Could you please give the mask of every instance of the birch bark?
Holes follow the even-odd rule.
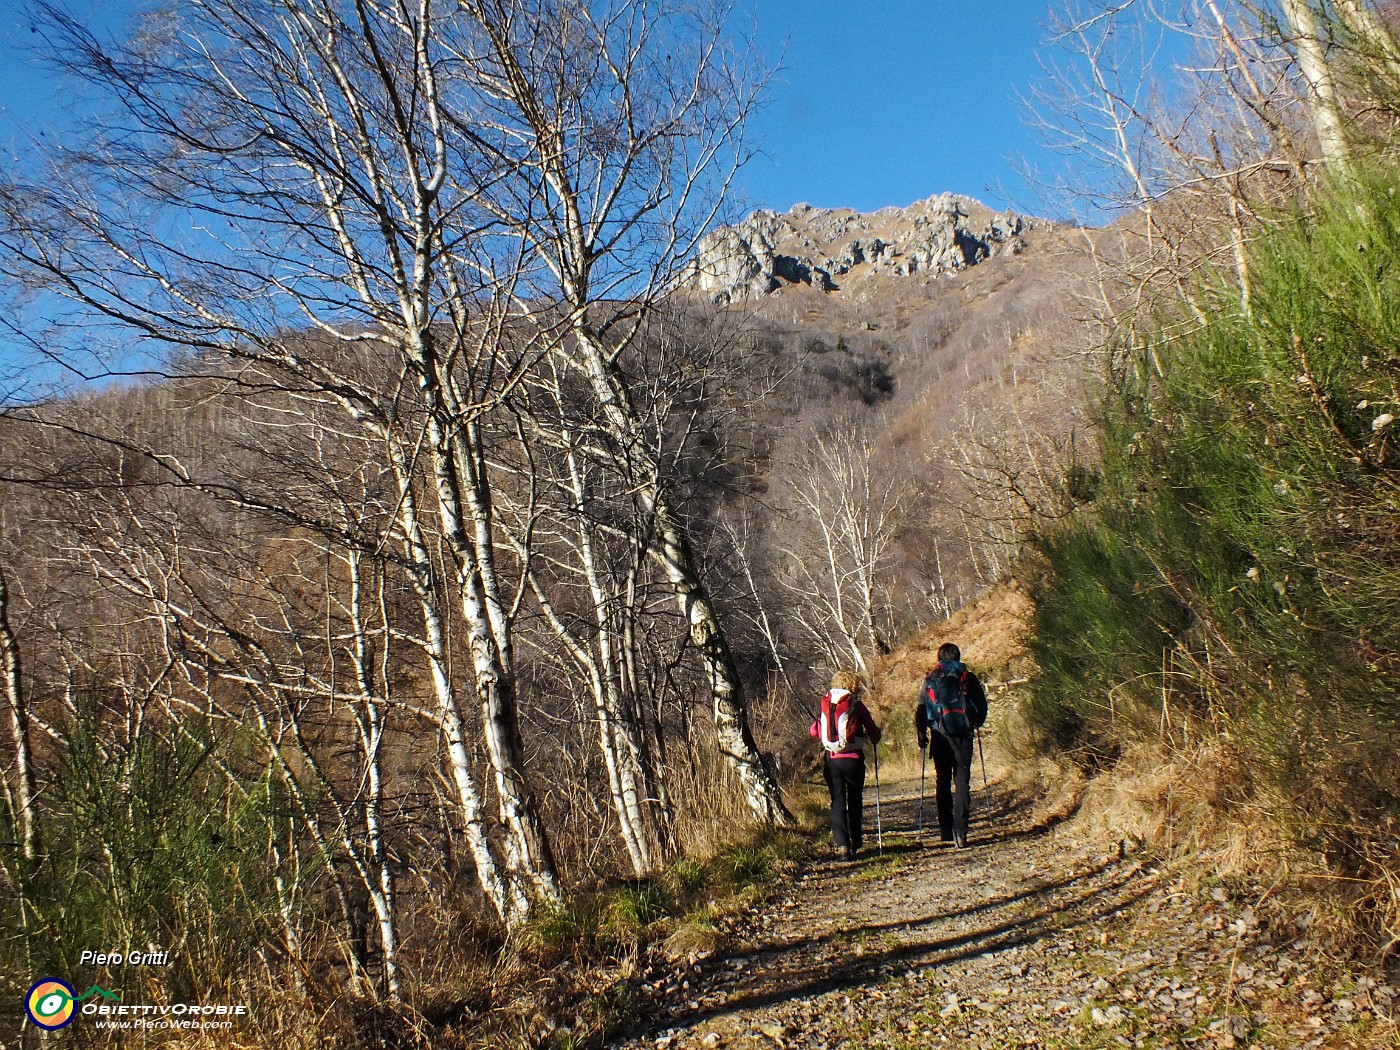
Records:
[[[10,711],[10,725],[15,747],[15,781],[13,796],[22,835],[22,852],[26,862],[37,859],[39,848],[38,816],[35,807],[37,793],[35,771],[29,739],[29,716],[23,692],[22,653],[9,617],[9,592],[4,571],[0,568],[0,667],[3,671],[6,698]]]
[[[458,697],[448,669],[447,635],[438,592],[433,577],[431,556],[419,519],[417,499],[403,450],[390,438],[388,454],[398,486],[398,522],[410,584],[418,601],[424,625],[424,655],[427,661],[437,703],[439,719],[463,823],[463,829],[481,887],[502,921],[510,925],[529,911],[529,901],[516,884],[508,884],[500,872],[486,832],[481,792],[467,750],[463,718]]]
[[[1350,153],[1346,138],[1334,79],[1326,55],[1316,13],[1309,0],[1282,0],[1282,7],[1291,26],[1300,69],[1308,89],[1307,105],[1324,163],[1335,174],[1344,175],[1349,171]]]
[[[652,469],[630,470],[637,497],[656,525],[659,559],[688,627],[690,638],[704,665],[709,682],[717,750],[738,779],[748,808],[761,823],[789,825],[795,821],[782,800],[778,785],[762,761],[750,727],[744,689],[728,640],[700,574],[687,532],[652,463]],[[625,381],[599,337],[580,315],[575,317],[573,331],[579,350],[575,362],[584,370],[606,423],[621,446],[629,444],[629,436],[643,432],[642,423],[630,401]]]

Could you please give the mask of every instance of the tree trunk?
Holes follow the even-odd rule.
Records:
[[[1400,80],[1400,45],[1387,25],[1366,7],[1362,0],[1331,0],[1348,28],[1356,38],[1364,57],[1381,63],[1387,75],[1394,80]]]
[[[761,759],[750,728],[742,683],[727,638],[701,579],[686,529],[654,470],[632,471],[638,498],[656,523],[661,563],[688,625],[690,638],[705,667],[711,690],[713,716],[719,751],[741,783],[746,803],[760,823],[789,825],[795,822],[782,800],[781,791]],[[627,396],[625,383],[599,338],[579,314],[573,326],[583,369],[614,440],[627,444],[644,430]]]
[[[585,573],[595,613],[597,629],[595,695],[600,723],[601,743],[609,770],[614,802],[634,866],[639,875],[649,872],[655,864],[647,822],[642,809],[642,743],[639,729],[622,702],[621,680],[614,635],[610,622],[610,600],[604,585],[588,524],[580,516],[589,496],[577,457],[571,449],[567,458],[576,513],[580,515],[577,532],[578,554]]]
[[[390,440],[390,456],[400,490],[399,522],[410,582],[418,600],[424,624],[427,660],[438,705],[440,724],[462,815],[464,833],[479,883],[501,920],[509,927],[529,910],[529,901],[516,884],[508,885],[502,876],[486,832],[481,795],[466,746],[463,719],[455,689],[448,672],[446,632],[431,568],[431,557],[419,521],[416,498],[401,450]]]
[[[351,592],[350,607],[354,641],[353,659],[363,710],[354,714],[365,764],[363,778],[363,817],[370,872],[365,873],[366,887],[375,911],[380,937],[384,989],[390,1001],[399,1001],[397,914],[394,871],[385,845],[382,815],[384,791],[381,757],[385,726],[385,715],[391,698],[387,678],[381,682],[382,690],[376,690],[373,655],[362,605],[361,553],[352,550],[348,555]],[[382,572],[376,572],[385,649],[380,655],[381,667],[387,672],[390,656],[388,649],[390,635]]]
[[[1308,107],[1324,163],[1333,174],[1344,175],[1349,171],[1349,153],[1332,73],[1326,58],[1315,11],[1308,0],[1282,0],[1282,5],[1292,29],[1300,69],[1308,87]]]
[[[512,878],[522,880],[541,899],[557,902],[562,900],[548,839],[532,793],[524,775],[513,670],[503,662],[500,638],[496,635],[477,546],[467,532],[461,496],[463,491],[448,425],[435,413],[441,406],[429,404],[428,453],[432,461],[441,528],[456,569],[458,589],[472,658],[476,690],[482,713],[482,731],[495,776],[500,815],[506,831],[506,868]],[[480,517],[490,504],[476,498],[471,507]],[[512,914],[512,925],[526,915]]]
[[[16,752],[16,780],[14,799],[22,835],[22,852],[26,861],[35,861],[39,851],[39,832],[35,802],[37,793],[34,765],[29,743],[29,718],[22,691],[22,673],[21,652],[9,619],[8,591],[4,572],[0,569],[0,666],[3,670],[6,697],[11,713],[11,726]]]

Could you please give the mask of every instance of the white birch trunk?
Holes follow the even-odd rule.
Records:
[[[362,873],[374,909],[380,937],[384,986],[390,1001],[399,1000],[397,923],[394,874],[384,845],[381,815],[384,789],[380,758],[383,740],[385,708],[389,700],[387,689],[381,693],[375,687],[371,650],[362,605],[361,554],[351,550],[347,559],[350,573],[352,626],[354,633],[354,663],[363,709],[355,718],[365,765],[363,810],[366,842],[370,871]],[[386,611],[383,604],[383,578],[378,579],[386,651],[381,656],[387,664],[389,635]],[[347,836],[347,849],[353,847]]]
[[[640,875],[651,871],[655,863],[647,830],[648,823],[642,811],[641,768],[642,743],[638,729],[622,701],[620,672],[609,614],[610,601],[599,570],[593,543],[582,511],[588,496],[576,455],[571,450],[567,461],[578,515],[578,553],[585,572],[596,616],[598,668],[595,695],[600,725],[600,739],[613,783],[614,807],[619,816],[635,870]]]
[[[653,471],[638,471],[636,494],[656,522],[661,564],[688,625],[690,637],[704,664],[710,684],[713,718],[719,751],[739,781],[748,807],[760,823],[789,825],[795,822],[781,799],[781,791],[760,758],[750,727],[742,685],[728,642],[697,569],[696,561],[685,528]],[[622,444],[644,429],[627,399],[626,388],[605,348],[580,315],[574,319],[573,330],[580,350],[581,362],[607,426]]]
[[[379,929],[383,962],[384,984],[390,1000],[398,1000],[400,996],[398,973],[398,951],[395,878],[384,844],[381,817],[383,789],[380,754],[383,737],[383,720],[377,703],[370,703],[367,712],[367,732],[363,744],[366,751],[367,773],[365,812],[365,826],[369,858],[378,877],[369,887]]]
[[[633,560],[627,574],[626,601],[621,633],[621,672],[631,720],[640,731],[643,781],[646,797],[655,814],[651,827],[656,836],[660,855],[667,855],[674,849],[673,830],[674,817],[665,770],[665,741],[660,718],[642,704],[643,691],[640,678],[637,631],[638,597],[637,579],[641,568],[639,561],[646,556],[639,538],[633,535]]]
[[[481,794],[466,746],[463,719],[455,689],[448,672],[446,632],[431,568],[431,557],[419,520],[416,499],[401,450],[390,440],[390,456],[400,489],[399,522],[411,585],[419,602],[424,625],[427,658],[451,772],[461,810],[464,835],[476,869],[477,879],[500,919],[508,925],[527,911],[530,903],[517,887],[507,885],[491,849],[486,831]]]
[[[298,990],[305,991],[305,978],[302,939],[297,923],[297,915],[295,899],[297,880],[289,884],[282,870],[284,860],[282,852],[275,839],[276,833],[274,829],[269,844],[269,852],[273,862],[274,882],[287,953]]]
[[[1231,246],[1239,287],[1239,294],[1242,313],[1247,318],[1252,318],[1252,288],[1245,233],[1240,202],[1232,190],[1229,202],[1229,211],[1231,222]]]
[[[0,569],[0,666],[3,670],[6,700],[10,708],[10,720],[16,755],[16,782],[13,790],[14,804],[22,835],[22,853],[26,861],[36,860],[39,849],[39,832],[35,802],[37,793],[34,765],[29,743],[29,720],[22,690],[22,670],[21,651],[9,620],[8,588],[4,574]]]
[[[500,642],[492,628],[492,618],[476,547],[468,534],[461,501],[462,489],[446,425],[434,414],[435,405],[429,404],[428,439],[442,532],[453,558],[482,717],[482,731],[493,768],[501,818],[506,832],[506,867],[512,879],[522,879],[540,899],[555,902],[562,900],[549,843],[532,794],[524,777],[513,674],[503,662]],[[512,925],[527,916],[523,913],[511,915]],[[479,500],[474,509],[485,510]]]
[[[1334,79],[1326,58],[1316,15],[1310,0],[1282,0],[1282,6],[1291,25],[1300,68],[1308,89],[1307,104],[1323,160],[1327,167],[1336,174],[1345,175],[1349,169],[1349,154]]]

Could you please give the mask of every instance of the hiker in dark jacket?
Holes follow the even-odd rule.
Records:
[[[823,772],[830,793],[832,829],[837,849],[848,859],[854,859],[862,845],[862,813],[865,770],[864,746],[866,738],[877,745],[882,734],[859,696],[860,686],[858,676],[850,670],[840,670],[833,676],[830,691],[822,697],[819,719],[811,725],[810,734],[821,740],[824,750]]]
[[[958,645],[944,642],[938,650],[938,662],[926,675],[917,703],[915,721],[920,748],[926,748],[935,765],[936,798],[941,840],[961,848],[967,846],[970,817],[970,788],[974,733],[986,721],[987,699],[981,682],[962,662]]]

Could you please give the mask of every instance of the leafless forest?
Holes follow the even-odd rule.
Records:
[[[767,72],[717,12],[652,0],[607,2],[197,0],[149,15],[114,41],[47,7],[39,24],[46,52],[83,90],[89,126],[0,182],[0,249],[9,339],[39,363],[6,377],[0,405],[0,648],[5,678],[1,868],[5,993],[18,1000],[27,974],[73,971],[81,948],[117,944],[171,949],[170,991],[293,989],[308,1002],[404,1005],[461,980],[461,962],[524,943],[596,880],[641,879],[752,831],[792,824],[779,783],[797,771],[814,686],[837,665],[865,669],[915,627],[946,616],[1013,567],[1029,532],[1070,515],[1086,496],[1085,350],[1134,335],[1164,294],[1203,316],[1224,298],[1250,309],[1247,231],[1263,210],[1291,198],[1347,145],[1333,132],[1341,106],[1305,3],[1285,2],[1272,22],[1247,5],[1194,3],[1195,33],[1225,72],[1199,76],[1197,97],[1132,106],[1111,53],[1128,38],[1119,11],[1068,23],[1059,39],[1074,70],[1036,103],[1046,126],[1117,174],[1108,191],[1128,217],[1102,230],[1047,226],[1023,257],[992,260],[958,277],[862,303],[798,291],[756,306],[719,309],[688,294],[681,275],[701,236],[720,221]],[[1400,70],[1390,37],[1361,4],[1335,4],[1359,55]],[[1202,289],[1199,273],[1234,259],[1230,287]],[[1238,140],[1206,130],[1243,112]]]
[[[334,988],[390,1004],[449,971],[452,952],[480,953],[564,908],[573,888],[597,878],[652,875],[682,854],[791,820],[775,779],[805,725],[800,699],[836,664],[862,665],[925,607],[893,596],[891,562],[909,484],[874,467],[863,428],[894,388],[876,357],[839,347],[832,362],[741,315],[697,308],[676,284],[681,265],[720,212],[763,72],[699,13],[663,5],[212,3],[146,19],[128,40],[104,41],[54,8],[40,22],[50,54],[96,101],[86,136],[4,186],[11,331],[44,365],[14,377],[1,421],[4,483],[0,608],[10,720],[4,810],[18,847],[5,853],[9,972],[70,971],[83,944],[176,944],[173,984]],[[782,422],[803,419],[801,457]]]

